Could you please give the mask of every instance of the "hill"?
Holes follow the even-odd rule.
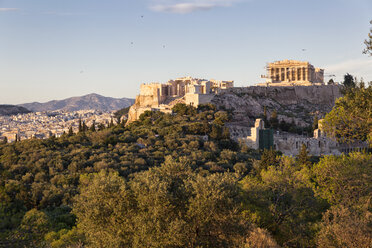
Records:
[[[217,95],[212,99],[212,103],[216,105],[218,109],[224,109],[232,114],[234,122],[250,123],[254,123],[255,118],[262,118],[266,109],[267,119],[271,116],[274,111],[276,112],[279,120],[288,123],[294,123],[299,126],[305,127],[311,125],[315,116],[321,118],[332,109],[337,98],[341,97],[340,86],[336,85],[325,85],[321,86],[302,86],[280,87],[262,87],[258,86],[244,87],[237,87],[229,89]]]
[[[20,113],[22,114],[32,112],[27,109],[27,108],[19,106],[11,105],[0,105],[0,115],[15,115]]]
[[[104,111],[112,111],[124,108],[129,106],[134,103],[134,99],[126,98],[117,98],[105,97],[94,93],[78,97],[73,97],[61,100],[54,100],[44,103],[35,102],[31,103],[19,104],[23,107],[35,112],[60,110],[73,111],[92,109]]]

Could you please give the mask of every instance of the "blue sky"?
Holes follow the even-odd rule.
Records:
[[[366,0],[163,0],[0,0],[0,104],[14,104],[35,101],[41,102],[93,93],[114,97],[136,97],[141,83],[162,82],[182,76],[190,76],[210,79],[235,80],[235,86],[248,86],[261,82],[260,75],[265,73],[264,68],[267,62],[285,59],[308,60],[315,66],[324,68],[326,73],[335,74],[338,82],[346,72],[372,82],[372,58],[362,53],[372,17],[372,0]]]

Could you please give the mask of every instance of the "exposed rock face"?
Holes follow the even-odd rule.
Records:
[[[324,85],[322,86],[301,86],[279,87],[263,87],[259,86],[245,87],[236,87],[227,89],[222,91],[213,97],[211,97],[209,101],[221,109],[226,109],[232,113],[233,121],[232,129],[234,129],[234,125],[252,126],[256,118],[261,118],[264,112],[265,105],[267,109],[267,117],[269,118],[272,112],[276,109],[279,120],[283,120],[290,124],[292,120],[298,125],[303,126],[307,126],[313,122],[313,116],[317,115],[321,117],[330,111],[333,107],[336,99],[342,96],[340,92],[340,86],[334,85]],[[145,97],[137,96],[135,104],[130,108],[128,116],[128,123],[138,119],[140,115],[147,110],[152,109],[150,96]],[[176,99],[169,99],[168,104],[164,104],[163,109],[169,110],[177,102],[185,103],[185,99],[181,97]],[[162,111],[161,106],[158,110]]]
[[[0,115],[13,115],[29,113],[32,112],[25,108],[20,106],[10,105],[0,105]]]
[[[258,86],[246,87],[237,87],[226,90],[214,97],[212,101],[218,108],[223,108],[231,111],[235,122],[248,122],[251,126],[256,118],[262,117],[265,105],[267,109],[267,117],[269,118],[271,113],[276,109],[279,120],[283,120],[289,123],[293,120],[297,125],[306,126],[312,123],[312,116],[318,115],[319,117],[329,112],[333,107],[336,99],[342,96],[340,92],[340,86],[336,85],[326,85],[322,86],[302,86],[280,87],[262,87]]]

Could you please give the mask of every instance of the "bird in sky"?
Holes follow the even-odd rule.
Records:
[[[306,51],[306,49],[302,49],[302,51]]]

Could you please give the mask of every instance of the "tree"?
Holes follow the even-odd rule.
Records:
[[[5,144],[9,143],[8,142],[8,140],[6,136],[4,136],[3,139],[2,143]]]
[[[256,164],[255,162],[254,168],[257,174],[258,176],[262,170],[266,169],[270,166],[278,166],[280,162],[280,160],[276,151],[272,149],[264,149],[262,153],[261,158]]]
[[[271,113],[270,124],[273,129],[277,129],[279,125],[279,119],[278,121],[277,111],[275,110]]]
[[[83,132],[83,128],[82,121],[83,120],[79,119],[78,126],[78,130],[79,134],[81,132]]]
[[[364,54],[370,54],[368,55],[372,56],[372,28],[371,28],[369,33],[368,35],[368,39],[365,40],[364,43],[366,46],[366,47],[363,51]],[[372,20],[371,19],[370,24],[372,24]]]
[[[310,167],[311,165],[310,158],[308,154],[307,148],[305,144],[302,144],[300,151],[296,159],[298,164],[304,166]]]
[[[69,137],[73,136],[74,132],[73,133],[73,129],[71,125],[68,131],[68,136],[71,136]]]
[[[80,177],[80,194],[76,197],[73,212],[77,217],[79,227],[85,234],[88,244],[94,247],[130,247],[133,228],[131,223],[132,219],[133,205],[134,205],[133,198],[124,180],[118,176],[118,173],[101,171],[100,173]]]
[[[327,84],[330,85],[334,85],[335,83],[333,79],[331,78],[328,82]]]
[[[95,132],[96,132],[95,124],[95,120],[93,120],[93,122],[90,128],[90,131]]]
[[[316,190],[317,195],[323,198],[333,205],[340,204],[347,206],[351,206],[362,205],[369,201],[370,201],[370,195],[372,187],[372,154],[356,153],[352,153],[348,155],[336,156],[327,156],[321,159],[319,163],[314,166],[313,171],[315,184],[317,185]]]
[[[109,125],[109,127],[114,127],[114,122],[112,117]]]
[[[82,126],[82,131],[85,132],[89,129],[88,128],[85,122],[86,121],[83,121]]]
[[[245,218],[254,222],[257,226],[267,228],[279,244],[284,247],[315,247],[314,241],[316,222],[320,221],[325,207],[324,201],[316,197],[310,180],[311,174],[307,167],[296,165],[294,158],[282,156],[279,165],[269,167],[260,171],[260,177],[251,175],[244,178],[241,182],[244,201],[243,206],[246,211],[243,211]]]
[[[237,180],[232,174],[216,174],[203,176],[191,171],[188,160],[182,157],[178,162],[167,156],[165,163],[160,167],[155,167],[135,175],[128,183],[116,173],[102,171],[96,174],[81,177],[80,195],[76,197],[73,211],[77,217],[79,229],[85,233],[88,246],[97,247],[226,247],[243,242],[250,227],[240,216],[240,192]]]
[[[370,224],[372,221],[372,214],[368,211],[361,212],[341,206],[336,206],[327,211],[323,216],[323,220],[320,226],[320,230],[317,236],[317,247],[322,248],[336,247],[355,248],[367,248],[372,247],[372,228]]]
[[[327,135],[335,138],[342,143],[348,143],[357,140],[365,141],[369,140],[370,145],[372,145],[372,86],[367,87],[369,88],[361,87],[353,88],[347,91],[344,96],[336,100],[335,106],[333,107],[332,111],[325,116],[322,126]]]
[[[344,80],[343,84],[347,89],[351,88],[355,88],[356,84],[354,80],[354,77],[348,73],[345,75],[344,76]]]

